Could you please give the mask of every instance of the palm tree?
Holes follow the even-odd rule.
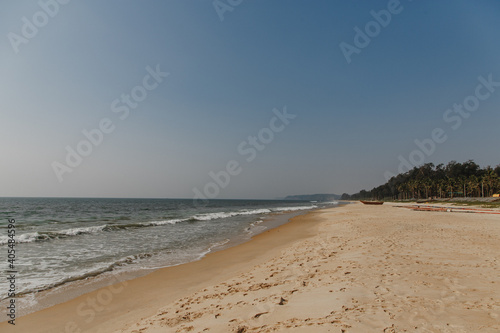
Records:
[[[450,194],[450,198],[453,198],[453,194],[455,187],[455,183],[454,179],[450,178],[448,178],[446,183],[446,187]]]
[[[495,173],[493,173],[492,178],[492,191],[491,195],[495,194],[493,193],[498,193],[500,189],[500,177]]]
[[[484,178],[484,182],[487,188],[487,196],[492,196],[494,192],[498,187],[498,177],[497,175],[491,167],[487,167]]]
[[[479,194],[477,196],[479,196],[480,183],[478,179],[475,175],[473,175],[468,178],[467,184],[469,188],[472,193],[472,196],[476,196],[474,195],[475,192]]]
[[[415,180],[410,180],[407,182],[407,186],[411,194],[412,198],[416,197],[415,196],[415,190],[417,185],[416,184]]]
[[[420,179],[416,179],[414,180],[415,184],[415,188],[417,192],[417,199],[420,199],[421,195],[420,196],[420,191],[422,183],[422,180]]]
[[[397,189],[399,193],[399,196],[398,196],[400,200],[404,200],[404,183],[402,183],[397,185]]]
[[[428,178],[423,179],[422,184],[423,188],[424,187],[426,194],[426,198],[429,198],[429,192],[432,188],[434,183],[432,179],[427,177]]]
[[[465,176],[461,176],[459,179],[459,184],[460,182],[461,187],[463,190],[463,197],[467,197],[467,188],[466,190],[467,182],[467,178],[466,180]]]
[[[403,192],[403,197],[406,201],[409,197],[408,190],[409,190],[408,185],[409,184],[405,182],[400,185]]]
[[[446,188],[446,184],[445,180],[441,179],[436,182],[437,191],[439,192],[439,197],[442,198],[443,196],[442,197],[443,192]]]

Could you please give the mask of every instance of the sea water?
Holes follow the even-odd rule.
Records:
[[[8,219],[15,219],[15,243],[16,295],[36,303],[35,295],[39,292],[108,273],[129,272],[154,269],[194,261],[236,239],[247,239],[267,228],[262,219],[274,213],[292,211],[298,212],[337,204],[337,202],[323,203],[300,201],[262,200],[209,200],[201,204],[189,199],[125,199],[81,198],[0,198],[0,254],[0,270],[7,273],[9,266],[7,254],[8,244]],[[0,278],[0,301],[8,298],[9,281]]]

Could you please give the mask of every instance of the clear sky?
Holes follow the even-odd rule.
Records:
[[[499,164],[500,83],[500,2],[493,0],[402,1],[286,0],[221,0],[217,2],[196,0],[146,1],[83,1],[43,0],[39,1],[5,1],[0,4],[0,101],[0,196],[166,197],[192,198],[195,188],[216,198],[274,198],[294,194],[358,192],[385,183],[385,173],[396,173],[403,159],[417,163],[474,160],[482,166]],[[465,103],[471,112],[453,108],[454,104]],[[218,185],[208,173],[218,174]],[[428,143],[420,149],[414,140]],[[442,129],[434,140],[431,132]],[[93,143],[82,132],[89,131]]]

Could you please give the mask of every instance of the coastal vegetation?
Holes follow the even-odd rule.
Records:
[[[342,196],[343,200],[377,199],[378,200],[406,200],[435,199],[472,198],[491,197],[500,191],[500,164],[494,168],[490,166],[483,168],[472,160],[469,160],[463,163],[452,161],[446,165],[442,164],[436,165],[432,163],[427,163],[391,178],[384,184],[374,188],[370,191],[362,190],[360,192],[350,195],[345,192]]]
[[[311,195],[291,195],[284,198],[283,200],[291,200],[312,201],[319,201],[323,202],[330,201],[334,201],[340,199],[341,196],[336,194],[313,194]]]

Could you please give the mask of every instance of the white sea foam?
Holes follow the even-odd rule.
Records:
[[[236,216],[249,215],[262,214],[266,214],[271,212],[271,210],[269,209],[256,209],[254,210],[245,210],[229,212],[217,212],[213,213],[199,214],[192,217],[196,220],[203,221],[226,218]]]
[[[188,219],[170,219],[170,220],[152,221],[147,224],[149,225],[156,226],[167,225],[165,224],[170,224],[172,225],[180,222],[184,222],[190,220]]]
[[[226,244],[230,241],[229,239],[225,239],[225,240],[211,244],[206,250],[198,254],[197,259],[198,260],[202,259],[203,257],[209,253],[215,248],[220,247]]]
[[[102,225],[100,226],[84,227],[68,229],[66,230],[62,230],[55,233],[57,234],[71,236],[73,236],[83,234],[91,234],[100,232],[104,230],[107,226],[108,225]]]
[[[37,232],[33,232],[35,233],[30,233],[22,234],[16,237],[16,242],[21,243],[29,243],[37,240],[41,238],[42,236]]]
[[[22,234],[18,236],[15,236],[15,239],[16,243],[28,243],[33,242],[41,238],[44,238],[37,232],[33,232],[35,233],[30,233]],[[5,236],[0,236],[0,245],[4,245],[8,243],[9,239],[9,237]]]
[[[55,239],[60,237],[69,236],[74,236],[84,234],[91,234],[100,232],[104,230],[108,225],[102,225],[100,226],[84,227],[67,229],[65,230],[41,232],[26,233],[15,236],[16,243],[29,243],[37,241],[41,241],[51,239]],[[9,237],[5,236],[0,236],[0,245],[8,244]]]
[[[308,210],[319,207],[315,205],[310,205],[312,206],[303,206],[285,207],[280,207],[272,208],[272,211],[291,211],[304,210]]]
[[[226,244],[231,240],[229,239],[225,239],[225,240],[218,242],[214,243],[209,247],[208,252],[210,252],[215,248],[220,247]]]
[[[254,222],[249,225],[252,226],[252,227],[264,222],[264,220],[258,220]]]

